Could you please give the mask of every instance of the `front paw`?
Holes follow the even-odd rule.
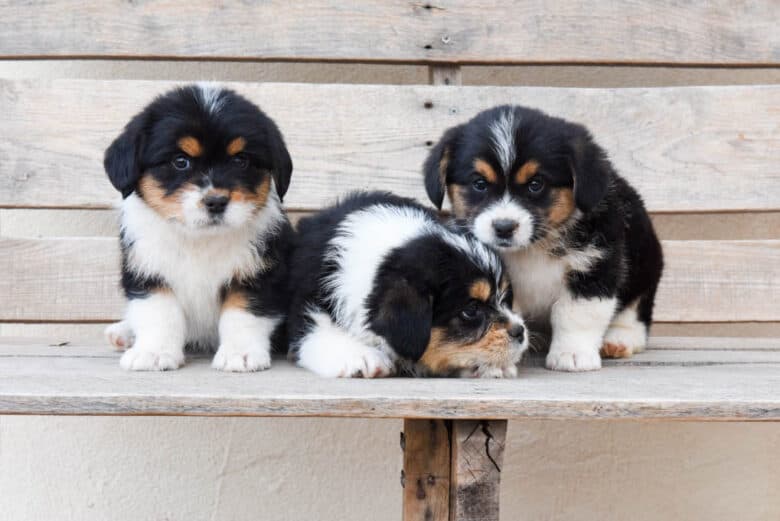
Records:
[[[473,368],[460,371],[460,377],[475,378],[515,378],[518,374],[518,370],[516,364],[509,364],[505,366],[492,366],[488,365],[482,366],[476,366]]]
[[[565,350],[561,349],[555,350],[551,349],[546,358],[546,367],[552,370],[561,371],[576,372],[597,370],[601,368],[601,358],[596,350]]]
[[[136,346],[124,352],[120,360],[120,365],[124,370],[141,371],[156,371],[175,370],[182,366],[184,362],[184,357],[183,352],[176,352],[157,350],[145,348],[141,346]]]
[[[233,372],[251,372],[264,370],[270,368],[271,364],[270,350],[260,345],[252,344],[239,346],[223,343],[218,349],[212,362],[212,367],[219,370]]]
[[[135,340],[134,332],[127,321],[120,321],[107,326],[103,333],[113,348],[119,351],[123,351],[132,347]]]

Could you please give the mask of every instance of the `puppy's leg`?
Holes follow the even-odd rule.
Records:
[[[268,369],[271,365],[271,337],[280,320],[275,318],[254,315],[248,308],[247,299],[241,293],[233,293],[227,297],[223,306],[219,322],[219,331],[220,345],[211,364],[213,368],[226,371],[241,372],[258,371]]]
[[[601,355],[605,357],[620,358],[629,357],[636,353],[640,352],[645,348],[647,341],[647,328],[646,324],[639,320],[637,310],[638,300],[619,312],[612,320],[606,333],[601,349]]]
[[[327,313],[318,311],[309,313],[310,327],[298,343],[297,354],[297,364],[321,376],[328,377],[360,377],[371,378],[389,376],[395,371],[394,363],[386,353],[377,348],[366,345],[336,325]]]
[[[599,353],[606,330],[614,313],[616,302],[616,298],[584,298],[571,295],[568,291],[564,291],[558,301],[553,305],[551,311],[552,341],[545,365],[550,369],[564,371],[582,371],[595,370],[601,368],[601,359]]]
[[[104,335],[109,342],[116,350],[121,351],[129,349],[133,344],[135,340],[135,335],[128,321],[122,319],[122,321],[111,324],[104,331]]]
[[[186,323],[183,311],[173,293],[165,288],[150,293],[147,297],[133,299],[129,302],[125,322],[135,334],[135,340],[132,347],[123,354],[120,360],[121,367],[127,370],[170,370],[179,368],[184,362],[184,352]]]

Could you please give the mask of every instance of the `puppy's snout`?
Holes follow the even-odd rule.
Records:
[[[511,238],[514,232],[518,228],[519,222],[509,219],[497,219],[492,222],[493,228],[497,237],[503,239],[507,239]]]
[[[525,330],[524,325],[514,324],[507,329],[508,333],[515,341],[520,342],[524,341]]]
[[[223,213],[229,201],[228,197],[224,195],[207,195],[203,201],[205,206],[209,213],[215,215]]]

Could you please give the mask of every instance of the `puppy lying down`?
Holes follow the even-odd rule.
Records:
[[[352,193],[338,204],[300,222],[297,240],[291,262],[290,291],[292,298],[288,321],[291,359],[304,368],[326,377],[381,377],[398,373],[434,376],[511,377],[517,374],[516,366],[528,344],[521,317],[511,311],[512,291],[498,255],[474,238],[459,233],[440,223],[434,213],[411,200],[384,193]]]

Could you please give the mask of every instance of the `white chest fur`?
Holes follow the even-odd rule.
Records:
[[[234,278],[253,274],[262,267],[262,259],[253,243],[276,222],[277,217],[273,215],[273,208],[268,207],[241,228],[223,228],[207,233],[194,233],[175,223],[167,222],[133,194],[123,202],[121,224],[127,241],[132,243],[129,252],[128,260],[130,267],[142,275],[162,278],[173,292],[186,317],[186,341],[215,347],[219,341],[217,329],[221,304],[220,297],[221,289]]]

